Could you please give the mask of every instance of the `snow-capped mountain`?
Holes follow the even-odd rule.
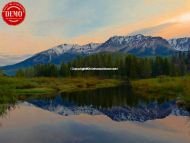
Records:
[[[171,55],[174,49],[173,50],[168,42],[168,41],[160,37],[156,37],[146,36],[139,34],[140,35],[130,36],[116,36],[112,37],[107,41],[97,48],[99,52],[105,51],[108,52],[117,52],[128,53],[133,54],[137,56],[159,56],[157,55],[164,56]]]
[[[171,47],[179,51],[190,51],[190,38],[186,38],[188,37],[185,38],[171,39],[167,41],[170,43]]]
[[[35,61],[40,62],[41,60],[41,63],[51,63],[51,62],[55,64],[59,64],[64,61],[67,62],[69,59],[69,62],[72,58],[71,59],[67,56],[81,55],[82,54],[87,55],[92,53],[100,44],[92,43],[88,43],[90,44],[80,46],[82,45],[72,44],[65,44],[57,46],[48,50],[42,52],[36,55],[36,58],[33,59],[34,63]],[[62,57],[65,56],[66,58]]]
[[[6,71],[6,73],[10,74],[14,74],[18,69],[23,68],[29,67],[38,64],[45,64],[47,63],[60,64],[63,62],[67,63],[68,62],[74,59],[78,56],[83,56],[104,52],[114,52],[127,53],[142,57],[149,56],[167,56],[172,55],[173,52],[180,51],[188,51],[190,48],[190,38],[185,38],[173,39],[167,40],[161,37],[143,36],[145,35],[137,34],[139,35],[129,36],[114,36],[110,38],[105,42],[100,44],[92,43],[84,45],[70,44],[63,44],[50,49],[39,53],[24,61],[14,65],[6,66],[0,68]]]
[[[33,64],[40,63],[48,63],[61,64],[63,62],[67,62],[71,60],[77,56],[78,55],[87,55],[92,53],[100,44],[92,43],[88,43],[90,44],[80,46],[82,45],[72,44],[65,44],[57,46],[48,50],[42,52],[34,56],[32,60],[33,60]]]
[[[70,53],[79,54],[83,53],[84,54],[89,54],[95,50],[100,44],[94,43],[90,43],[86,45],[81,45],[83,46],[79,45],[75,44],[75,45],[70,44],[66,44],[60,45],[46,51],[39,53],[41,54],[45,54],[50,56],[54,55],[57,56],[61,55],[65,53]]]
[[[63,44],[42,52],[36,55],[35,54],[36,58],[33,60],[42,63],[47,62],[51,62],[57,64],[63,62],[59,60],[63,60],[66,62],[71,59],[69,58],[68,60],[60,58],[60,57],[71,55],[87,55],[102,52],[115,52],[130,53],[139,56],[156,56],[160,55],[161,56],[166,55],[170,55],[173,50],[167,40],[164,39],[160,37],[153,37],[141,35],[137,35],[133,36],[116,36],[112,37],[104,43],[100,44],[92,43],[86,45],[68,44]]]

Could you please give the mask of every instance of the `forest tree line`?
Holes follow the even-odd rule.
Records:
[[[103,77],[124,78],[137,79],[144,78],[148,78],[155,77],[163,75],[172,76],[182,76],[190,72],[190,53],[184,53],[180,52],[170,57],[166,57],[142,58],[131,55],[125,54],[120,54],[102,53],[83,57],[79,57],[72,61],[68,63],[62,63],[61,65],[47,64],[42,64],[36,65],[30,68],[25,69],[21,69],[17,71],[16,76],[23,77],[58,77],[81,76],[98,76]],[[77,68],[87,67],[96,68],[118,68],[118,71],[72,71],[71,69],[72,67]]]

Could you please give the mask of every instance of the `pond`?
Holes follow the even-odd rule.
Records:
[[[32,99],[20,102],[14,105],[0,105],[0,111],[1,115],[0,120],[0,142],[5,143],[52,143],[52,142],[57,143],[102,143],[106,142],[115,143],[129,143],[133,142],[150,143],[179,143],[179,142],[183,143],[190,142],[190,123],[189,112],[182,108],[177,106],[175,98],[163,96],[156,97],[135,95],[130,87],[125,85],[113,88],[108,88],[70,93],[63,93],[58,95],[53,98],[45,99]]]

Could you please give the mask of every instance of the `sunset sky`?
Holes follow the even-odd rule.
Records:
[[[113,35],[129,35],[140,34],[156,36],[161,36],[165,38],[170,38],[190,36],[190,0],[56,0],[17,0],[25,6],[26,10],[26,18],[24,22],[17,26],[9,26],[0,18],[0,55],[7,56],[21,56],[31,55],[36,53],[53,47],[60,44],[64,43],[85,44],[91,42],[103,42]],[[0,5],[1,9],[10,0],[1,0]],[[0,58],[0,64],[3,59]]]

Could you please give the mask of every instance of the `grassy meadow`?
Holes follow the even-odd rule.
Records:
[[[175,77],[159,76],[161,77],[149,79],[135,80],[130,83],[132,83],[133,91],[136,93],[134,94],[138,94],[142,96],[150,96],[150,98],[153,97],[167,96],[177,100],[180,104],[185,104],[186,107],[187,105],[189,109],[190,105],[190,76],[176,77]]]
[[[6,97],[16,97],[20,99],[31,96],[49,96],[54,95],[57,93],[66,92],[70,92],[88,90],[101,88],[112,87],[117,86],[123,82],[115,79],[104,79],[92,77],[82,78],[42,78],[44,77],[38,78],[28,78],[8,77],[0,77],[0,97],[1,95],[0,101],[1,103],[1,98],[5,101],[6,101]]]

